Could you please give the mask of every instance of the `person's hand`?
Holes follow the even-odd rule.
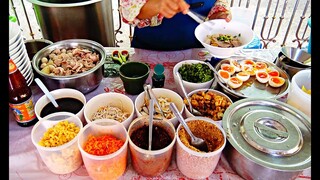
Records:
[[[191,5],[187,4],[184,0],[150,0],[147,2],[151,3],[155,3],[158,4],[154,7],[158,7],[158,13],[162,15],[167,18],[171,18],[178,13],[181,12],[184,14],[186,14],[187,13],[190,6]]]
[[[209,20],[216,19],[224,19],[228,22],[230,22],[232,18],[232,14],[231,13],[230,8],[227,7],[222,5],[216,5],[212,7],[207,17]]]

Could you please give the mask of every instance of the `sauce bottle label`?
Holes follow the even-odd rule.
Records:
[[[11,58],[9,61],[9,74],[11,74],[17,70],[17,67]]]
[[[16,121],[21,123],[22,122],[27,122],[31,121],[36,118],[35,112],[34,109],[34,105],[32,97],[26,101],[22,103],[18,104],[13,104],[9,103],[9,105],[13,111],[15,115],[16,119]]]

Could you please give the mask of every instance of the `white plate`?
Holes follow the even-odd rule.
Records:
[[[9,55],[11,56],[15,55],[24,48],[25,48],[24,45],[25,44],[19,44],[14,48],[15,49],[9,50]]]
[[[24,57],[24,55],[27,55],[26,50],[22,48],[18,53],[14,55],[10,55],[10,58],[15,62],[13,63],[18,64]]]
[[[32,83],[34,79],[34,74],[32,73],[30,77],[27,81],[28,86],[30,86]]]
[[[13,44],[16,40],[17,42],[18,37],[21,36],[21,30],[20,26],[16,23],[9,21],[9,45]]]
[[[31,67],[32,69],[31,64],[31,63],[29,59],[29,58],[26,57],[22,60],[25,62],[25,66],[19,68],[20,67],[18,67],[20,70],[23,75],[25,75],[27,72],[27,70],[28,72]]]
[[[10,45],[9,46],[9,52],[13,51],[16,47],[21,46],[24,42],[22,36],[19,36],[17,40]]]

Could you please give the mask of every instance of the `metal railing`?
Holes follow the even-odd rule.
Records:
[[[308,18],[311,18],[311,0],[243,0],[230,0],[231,4],[231,7],[243,7],[254,11],[254,16],[252,26],[252,28],[262,43],[262,48],[270,48],[276,46],[291,46],[299,48],[302,48],[308,45],[309,37],[311,29],[307,24]],[[25,40],[32,39],[42,38],[41,31],[37,23],[31,3],[25,0],[10,0],[10,15],[15,15],[21,28],[25,35]],[[133,27],[122,22],[121,19],[118,7],[120,0],[112,1],[115,34],[116,47],[125,47],[130,46],[133,33]]]

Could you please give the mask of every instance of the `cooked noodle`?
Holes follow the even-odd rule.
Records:
[[[237,47],[242,45],[241,40],[240,42],[239,37],[242,35],[240,34],[236,36],[234,36],[227,34],[214,34],[212,35],[208,35],[206,38],[205,42],[210,45],[224,48],[228,48]]]
[[[100,107],[92,116],[91,121],[93,121],[97,119],[105,119],[103,118],[118,120],[116,121],[122,122],[129,117],[130,114],[121,110],[121,109],[117,107],[107,106],[102,106],[104,107]]]

